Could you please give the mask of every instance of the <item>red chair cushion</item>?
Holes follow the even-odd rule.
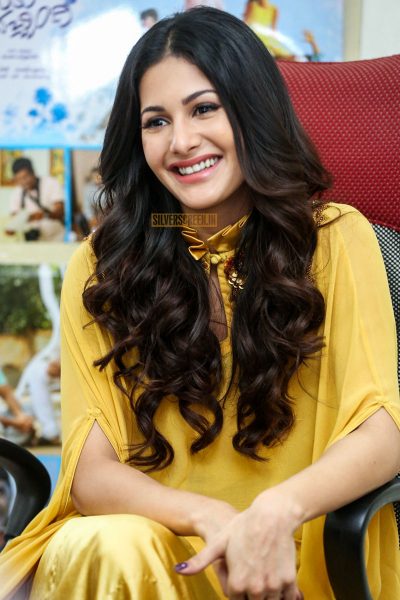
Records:
[[[279,66],[288,86],[291,97],[300,120],[316,146],[324,164],[334,177],[334,187],[324,194],[326,199],[353,205],[363,212],[371,222],[400,230],[400,54],[389,57],[343,63],[306,63],[280,62]]]

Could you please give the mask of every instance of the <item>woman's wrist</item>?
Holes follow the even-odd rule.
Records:
[[[226,502],[212,498],[204,497],[198,505],[193,510],[191,517],[191,524],[195,534],[206,540],[211,535],[215,534],[230,521],[239,512],[232,506]]]
[[[266,517],[279,518],[283,518],[292,533],[306,521],[306,511],[297,498],[293,496],[287,491],[277,486],[263,492],[256,497],[251,506],[257,510],[265,513]]]

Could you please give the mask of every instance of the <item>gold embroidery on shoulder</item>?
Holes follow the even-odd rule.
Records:
[[[317,227],[320,227],[326,219],[324,212],[327,207],[327,203],[322,203],[322,204],[318,201],[313,201],[312,205],[313,213],[314,220]]]

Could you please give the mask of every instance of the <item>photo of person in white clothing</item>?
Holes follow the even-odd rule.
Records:
[[[16,186],[10,200],[10,210],[11,218],[7,224],[5,231],[7,235],[15,235],[22,232],[25,241],[63,241],[65,233],[64,220],[64,195],[62,187],[56,178],[48,176],[36,176],[31,160],[24,156],[15,160],[12,166],[12,170]]]

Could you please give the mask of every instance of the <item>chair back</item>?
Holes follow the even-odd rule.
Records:
[[[313,141],[325,166],[333,177],[333,187],[324,194],[324,199],[352,205],[361,211],[372,223],[380,245],[387,272],[397,327],[398,340],[400,345],[400,141],[400,54],[388,57],[343,63],[304,63],[280,62],[279,67],[286,82],[297,113],[303,126]],[[400,381],[400,359],[398,373]]]

